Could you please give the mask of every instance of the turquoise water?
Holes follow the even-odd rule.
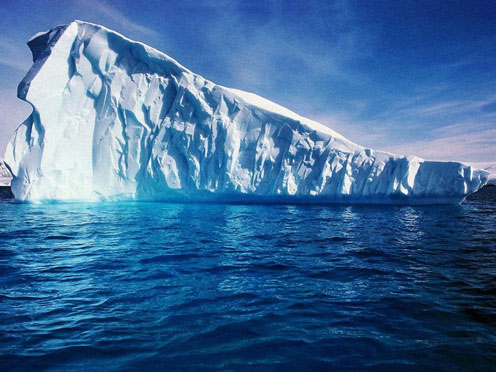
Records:
[[[43,205],[15,204],[5,195],[0,201],[0,371],[150,371],[227,370],[241,371],[412,370],[493,370],[496,359],[496,188],[486,188],[460,206],[340,206],[163,204],[159,203],[59,204]]]

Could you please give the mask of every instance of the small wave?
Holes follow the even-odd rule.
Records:
[[[368,370],[393,369],[458,370],[462,369],[491,370],[494,365],[494,312],[496,247],[492,214],[478,212],[493,211],[496,217],[496,205],[480,195],[455,208],[421,207],[398,208],[305,206],[241,205],[170,205],[151,203],[89,205],[79,210],[76,205],[33,205],[0,203],[0,238],[0,370],[11,371],[112,371],[131,370]]]
[[[45,240],[70,240],[75,238],[73,236],[63,235],[53,235],[51,236],[47,236],[46,235]]]

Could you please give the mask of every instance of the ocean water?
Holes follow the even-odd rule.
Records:
[[[459,206],[347,206],[167,204],[153,203],[57,204],[42,205],[14,204],[5,193],[0,201],[0,371],[210,371],[441,370],[445,371],[494,370],[496,363],[496,188],[486,188]]]

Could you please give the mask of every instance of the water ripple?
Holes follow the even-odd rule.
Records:
[[[42,205],[16,204],[6,199],[1,200],[0,229],[0,365],[4,371],[43,371],[232,370],[414,370],[492,370],[496,362],[496,188],[486,188],[460,206],[405,207],[257,205],[191,205],[148,203],[62,204]]]

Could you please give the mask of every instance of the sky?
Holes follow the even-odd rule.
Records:
[[[77,19],[100,24],[161,50],[191,70],[218,84],[256,93],[296,112],[331,127],[358,144],[374,148],[407,155],[413,154],[432,160],[458,160],[483,166],[496,162],[496,1],[389,0],[325,1],[279,1],[191,0],[169,1],[154,0],[128,1],[92,0],[0,0],[0,157],[13,130],[31,113],[30,105],[16,98],[17,86],[30,67],[33,59],[25,42],[34,34]]]

